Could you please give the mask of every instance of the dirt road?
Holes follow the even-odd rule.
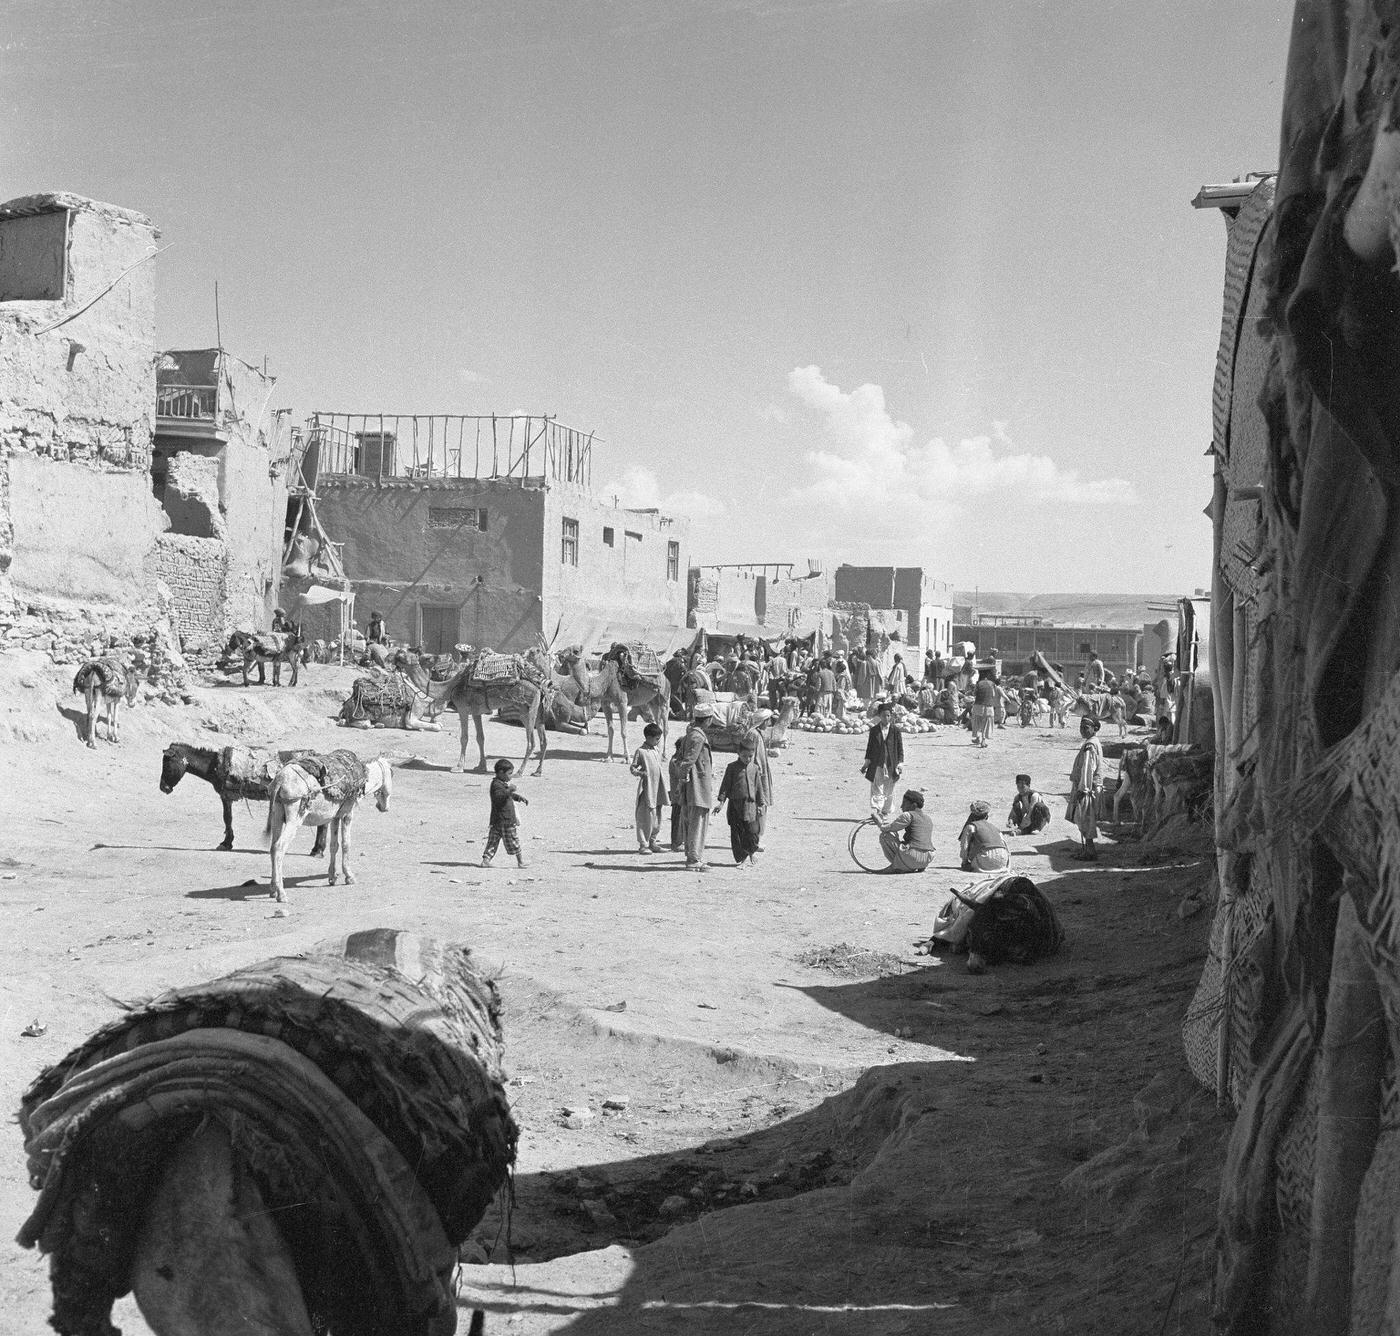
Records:
[[[603,763],[604,738],[556,736],[544,777],[523,779],[529,870],[478,866],[487,820],[486,776],[453,774],[455,719],[444,734],[341,731],[328,722],[353,673],[313,667],[297,689],[207,687],[190,707],[144,706],[122,715],[123,743],[88,751],[76,740],[69,672],[14,654],[0,659],[0,773],[6,797],[0,860],[3,1098],[12,1110],[27,1082],[130,1000],[357,928],[387,925],[463,940],[501,978],[512,1099],[523,1131],[510,1226],[493,1214],[468,1248],[462,1300],[490,1308],[488,1331],[602,1333],[730,1330],[759,1333],[1192,1332],[1203,1326],[1215,1184],[1227,1124],[1185,1072],[1177,1032],[1200,969],[1208,914],[1179,918],[1180,899],[1207,876],[1204,851],[1116,845],[1096,867],[1069,862],[1069,825],[1015,843],[1014,867],[1039,882],[1059,909],[1068,943],[1052,962],[969,977],[958,959],[914,955],[957,873],[956,834],[970,799],[985,798],[1003,816],[1021,769],[1052,795],[1064,791],[1076,735],[1007,728],[984,753],[955,728],[909,739],[905,781],[925,789],[939,844],[934,867],[920,877],[862,875],[846,856],[850,824],[865,814],[860,738],[793,733],[775,760],[776,803],[759,869],[733,869],[722,824],[711,828],[711,873],[683,874],[678,856],[639,857],[630,823],[634,782],[623,765]],[[171,740],[349,747],[396,760],[391,811],[361,810],[355,822],[357,886],[329,888],[303,833],[288,864],[291,917],[273,918],[261,810],[235,810],[235,851],[215,852],[222,826],[213,790],[188,777],[169,797],[157,790],[161,748]],[[44,1261],[11,1246],[0,1270],[7,1331],[42,1333],[49,1307]],[[12,1234],[32,1205],[17,1128],[0,1142],[0,1199]],[[520,758],[521,731],[490,724],[487,751]],[[116,1320],[127,1333],[147,1330],[128,1300]]]

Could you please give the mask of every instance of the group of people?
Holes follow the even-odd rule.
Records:
[[[861,773],[868,780],[870,812],[880,829],[880,845],[892,872],[920,872],[929,866],[934,851],[932,819],[924,811],[924,795],[916,789],[905,790],[898,814],[892,814],[894,791],[904,769],[903,733],[894,721],[891,703],[881,702],[868,735]],[[1003,829],[992,823],[989,803],[974,800],[959,835],[960,866],[963,871],[991,873],[1007,869],[1011,853],[1004,836],[1036,834],[1046,829],[1052,819],[1049,804],[1033,784],[1030,774],[1016,775],[1016,792]],[[1080,721],[1081,742],[1070,772],[1071,788],[1066,814],[1080,832],[1081,848],[1072,856],[1089,861],[1097,860],[1097,808],[1103,785],[1103,751],[1097,736],[1102,726],[1097,718],[1086,714]]]

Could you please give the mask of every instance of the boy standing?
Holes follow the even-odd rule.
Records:
[[[504,842],[508,854],[514,854],[521,869],[528,866],[519,841],[519,825],[515,807],[516,801],[528,805],[528,799],[519,794],[510,782],[514,764],[503,758],[494,763],[495,776],[490,785],[491,812],[488,834],[481,865],[488,868],[499,844]]]
[[[1071,790],[1068,815],[1076,824],[1082,837],[1082,849],[1070,856],[1085,861],[1097,861],[1095,842],[1097,834],[1096,807],[1102,787],[1103,753],[1097,737],[1100,727],[1099,721],[1091,716],[1084,716],[1079,723],[1083,741],[1074,761],[1071,773]]]
[[[870,781],[870,807],[872,814],[882,818],[889,816],[893,803],[893,788],[902,771],[904,758],[902,732],[893,722],[892,708],[889,702],[883,702],[878,706],[876,722],[869,731],[865,756],[860,772]]]
[[[636,831],[640,853],[647,854],[660,852],[656,842],[661,822],[661,809],[667,802],[667,786],[662,771],[662,760],[657,744],[663,732],[657,723],[648,723],[645,728],[643,745],[634,753],[629,769],[639,780],[635,809]]]
[[[767,786],[763,771],[756,761],[756,749],[752,739],[747,737],[741,742],[738,759],[729,764],[723,777],[714,810],[716,815],[728,800],[728,821],[733,854],[738,868],[754,867],[759,841],[761,816],[767,804]]]
[[[683,739],[683,735],[675,744],[668,768],[669,794],[671,805],[671,814],[670,851],[674,853],[684,851],[685,827],[683,775],[680,756]]]

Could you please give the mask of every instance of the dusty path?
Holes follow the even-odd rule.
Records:
[[[208,688],[192,708],[143,707],[123,717],[124,744],[88,752],[76,742],[61,674],[13,655],[0,660],[0,772],[7,806],[0,857],[3,1097],[11,1109],[31,1077],[114,1013],[114,1004],[362,926],[393,925],[464,940],[501,976],[512,1096],[523,1131],[510,1243],[495,1216],[478,1230],[465,1290],[498,1312],[487,1329],[514,1332],[1187,1332],[1201,1329],[1216,1165],[1226,1125],[1184,1072],[1176,1030],[1199,971],[1206,915],[1181,921],[1176,904],[1205,874],[1200,854],[1122,846],[1094,869],[1066,861],[1068,826],[1017,843],[1015,866],[1045,886],[1061,913],[1069,943],[1053,962],[971,978],[958,961],[912,954],[957,874],[955,836],[968,800],[983,796],[1003,816],[1021,769],[1049,793],[1063,792],[1074,736],[1008,728],[980,753],[956,729],[909,739],[906,781],[925,788],[937,830],[939,866],[920,877],[867,877],[848,861],[845,837],[864,808],[860,738],[792,734],[776,765],[777,800],[760,869],[732,869],[721,824],[710,832],[715,869],[705,878],[681,873],[679,857],[638,857],[631,828],[632,778],[601,760],[603,737],[558,737],[544,778],[523,780],[529,871],[477,868],[486,822],[485,776],[451,774],[457,735],[339,731],[326,720],[352,673],[314,668],[297,690]],[[391,812],[361,811],[355,823],[358,886],[328,888],[301,834],[288,868],[292,917],[272,918],[260,811],[235,811],[236,851],[215,853],[221,822],[213,790],[189,778],[169,797],[155,783],[167,740],[251,741],[390,752],[399,762]],[[48,1295],[43,1261],[13,1247],[0,1253],[0,1290],[13,1332],[44,1332]],[[17,1129],[0,1141],[0,1199],[12,1233],[31,1205]],[[842,945],[869,952],[878,972],[848,977],[797,963],[802,954]],[[520,730],[488,724],[488,750],[520,757]],[[146,1329],[127,1303],[117,1321],[129,1333]],[[19,1033],[34,1018],[48,1027],[37,1039]]]

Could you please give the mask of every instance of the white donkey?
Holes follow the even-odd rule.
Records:
[[[350,830],[359,795],[340,803],[327,797],[315,777],[299,764],[293,761],[279,771],[271,787],[268,819],[264,834],[271,839],[271,887],[273,899],[283,905],[286,899],[283,878],[284,854],[301,825],[330,826],[328,885],[337,884],[337,852],[345,884],[357,881],[350,869]],[[392,773],[389,761],[379,758],[366,763],[366,794],[373,797],[378,810],[385,812],[389,807],[392,785]],[[278,909],[278,916],[285,915],[286,909]]]

